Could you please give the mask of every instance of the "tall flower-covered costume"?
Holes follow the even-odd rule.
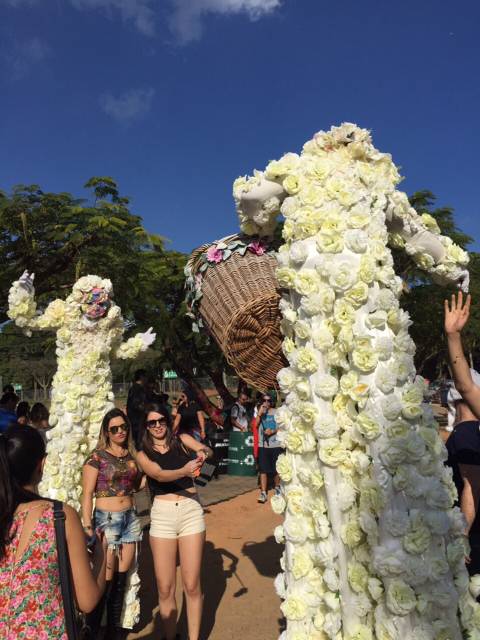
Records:
[[[156,339],[153,333],[138,334],[123,343],[124,324],[119,307],[111,300],[112,284],[109,280],[90,275],[80,278],[65,301],[58,299],[49,304],[43,314],[38,315],[33,285],[33,277],[26,272],[19,280],[13,283],[9,295],[9,317],[28,334],[35,330],[55,330],[58,367],[53,379],[50,414],[51,429],[47,434],[47,456],[40,491],[42,495],[68,502],[78,510],[80,506],[82,466],[89,451],[95,448],[98,438],[102,419],[106,412],[114,406],[110,362],[113,357],[122,359],[135,358]],[[130,590],[127,599],[135,611],[138,607],[134,592]],[[135,575],[133,581],[139,580]]]
[[[459,510],[452,508],[456,493],[449,470],[444,467],[445,454],[431,410],[423,404],[424,381],[416,376],[413,358],[415,347],[408,333],[409,317],[398,305],[402,284],[394,272],[390,246],[403,247],[418,265],[440,282],[467,282],[467,254],[440,233],[433,218],[413,211],[406,195],[396,190],[399,174],[389,155],[375,150],[368,131],[347,123],[326,133],[320,132],[305,144],[301,155],[289,153],[250,178],[238,178],[233,187],[243,233],[271,235],[280,211],[285,218],[277,278],[286,292],[281,302],[283,349],[290,366],[280,371],[278,380],[287,402],[276,414],[285,448],[277,466],[282,482],[282,495],[271,500],[274,511],[286,513],[284,523],[275,532],[277,540],[287,543],[276,585],[287,621],[286,640],[406,640],[460,640],[463,630],[479,638],[480,610],[470,593],[464,564],[463,523]]]

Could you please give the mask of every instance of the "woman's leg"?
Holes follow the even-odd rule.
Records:
[[[203,603],[203,596],[201,588],[200,577],[203,549],[205,538],[205,532],[182,536],[178,539],[180,560],[181,573],[187,608],[189,640],[198,640],[199,638],[201,620]]]
[[[177,538],[161,538],[150,536],[150,542],[154,563],[154,567],[159,597],[159,606],[164,635],[167,640],[174,640],[176,631],[177,617],[177,609],[175,601]]]
[[[260,472],[260,487],[261,491],[266,493],[267,491],[267,473]]]

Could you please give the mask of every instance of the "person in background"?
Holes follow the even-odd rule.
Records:
[[[278,457],[283,450],[277,437],[277,427],[275,419],[275,411],[273,399],[266,393],[262,398],[262,403],[259,407],[256,420],[258,431],[258,463],[260,474],[260,494],[258,500],[259,503],[265,503],[267,499],[268,476],[273,476],[274,480],[275,492],[279,492],[280,479],[276,470],[276,465]]]
[[[170,402],[169,401],[169,394],[165,393],[161,393],[160,396],[160,404],[165,407],[168,411],[170,416],[172,416],[172,406]]]
[[[142,475],[136,461],[136,453],[127,416],[120,409],[114,408],[104,416],[96,449],[88,456],[83,468],[82,485],[83,489],[82,502],[82,518],[86,535],[90,538],[98,527],[104,530],[108,544],[107,583],[105,597],[89,620],[89,624],[94,632],[98,632],[105,604],[107,611],[107,632],[110,638],[122,638],[121,616],[126,586],[127,574],[134,561],[136,546],[143,538],[139,519],[136,515],[133,502],[133,494],[139,487]],[[95,510],[92,502],[95,497]]]
[[[174,418],[173,431],[175,435],[187,434],[199,441],[206,439],[205,422],[204,414],[198,404],[194,399],[193,391],[189,389],[181,393],[179,400],[177,403]]]
[[[13,392],[7,391],[9,392],[4,393],[0,399],[0,434],[5,431],[9,427],[17,423],[16,407],[19,400],[18,396]]]
[[[37,429],[41,435],[46,443],[46,432],[50,429],[49,422],[49,414],[48,410],[46,406],[39,402],[33,405],[30,412],[30,425]]]
[[[159,403],[161,399],[161,395],[158,393],[157,386],[157,380],[154,378],[148,378],[146,385],[146,395],[145,402],[146,404],[155,403]]]
[[[8,393],[15,393],[15,390],[13,385],[11,384],[6,384],[3,388],[3,394]]]
[[[177,608],[175,599],[177,552],[179,556],[179,562],[186,602],[189,640],[199,640],[203,601],[200,578],[205,532],[205,523],[203,509],[198,498],[193,480],[199,473],[203,463],[213,452],[186,432],[175,435],[170,426],[170,419],[165,407],[158,405],[146,406],[144,423],[142,449],[138,456],[139,463],[147,475],[150,492],[153,498],[151,513],[150,540],[159,595],[159,607],[165,640],[176,639]],[[192,460],[192,453],[197,457]]]
[[[479,514],[480,491],[480,375],[470,368],[464,354],[461,337],[461,333],[468,320],[472,297],[468,296],[464,305],[461,292],[456,299],[453,295],[450,303],[445,299],[445,331],[447,338],[449,355],[455,386],[448,394],[454,402],[457,413],[457,423],[447,442],[448,464],[452,467],[454,479],[460,499],[460,506],[467,523],[465,534],[468,536],[471,549],[470,556],[467,566],[470,574],[480,573],[480,518]]]
[[[233,431],[239,431],[244,432],[248,431],[248,421],[247,408],[246,406],[249,400],[247,393],[242,391],[239,395],[237,400],[232,407],[230,413],[230,419]]]
[[[456,415],[456,423],[453,430],[446,443],[448,454],[447,465],[451,467],[459,499],[459,504],[466,521],[465,535],[469,538],[471,550],[467,564],[467,568],[472,575],[480,572],[480,520],[479,511],[480,489],[480,422],[455,387],[451,387],[448,397],[449,404],[454,407]],[[471,368],[472,379],[476,385],[480,387],[480,374]]]
[[[127,400],[127,415],[132,427],[133,438],[136,446],[138,446],[141,440],[140,428],[144,411],[146,400],[146,393],[147,373],[145,369],[140,369],[135,372],[132,385],[129,390]]]
[[[44,441],[35,429],[27,425],[10,427],[0,438],[0,635],[3,640],[15,640],[35,638],[53,640],[66,640],[64,610],[60,584],[52,502],[38,495],[38,485],[41,480],[46,453]],[[102,540],[103,534],[98,535],[93,556],[93,573],[91,567],[81,523],[76,511],[64,504],[66,539],[72,572],[73,589],[78,608],[86,614],[93,609],[99,600],[105,587],[106,557],[106,543]]]
[[[30,424],[31,420],[30,411],[30,404],[26,401],[22,401],[17,404],[16,411],[17,423],[23,425]]]

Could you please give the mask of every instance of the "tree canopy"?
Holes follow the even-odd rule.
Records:
[[[129,332],[142,331],[152,325],[158,337],[153,349],[142,360],[141,364],[157,374],[166,369],[172,369],[193,386],[205,408],[209,409],[208,401],[195,383],[195,377],[209,377],[228,404],[232,399],[223,382],[223,373],[228,366],[215,343],[204,334],[193,333],[184,302],[184,269],[188,256],[166,248],[164,238],[146,231],[141,217],[132,212],[129,198],[121,195],[114,179],[105,177],[92,177],[85,185],[89,193],[88,198],[77,198],[68,193],[46,193],[37,185],[18,185],[9,194],[0,191],[0,256],[3,268],[0,273],[0,323],[4,323],[0,338],[0,373],[5,379],[42,387],[48,385],[55,369],[54,336],[47,334],[26,338],[7,318],[7,295],[12,282],[26,269],[36,274],[35,285],[40,309],[57,296],[65,298],[74,283],[80,276],[92,273],[112,279],[115,300],[121,307]],[[406,282],[406,292],[401,301],[413,319],[412,335],[417,345],[416,363],[420,372],[430,376],[436,375],[447,361],[442,327],[443,299],[451,292],[435,284],[419,270],[404,252],[394,251],[396,271]],[[435,207],[435,196],[428,190],[411,195],[411,205],[420,212],[428,212],[436,218],[442,232],[464,248],[473,241],[457,227],[452,207]],[[471,321],[465,334],[467,348],[476,352],[480,333],[480,310],[474,304]],[[473,253],[471,265],[471,288],[475,300],[480,299],[480,255]],[[114,374],[119,378],[131,377],[132,370],[140,363],[121,362],[114,365]]]

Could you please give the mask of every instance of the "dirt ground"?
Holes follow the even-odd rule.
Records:
[[[264,505],[256,503],[257,491],[247,493],[222,503],[206,508],[207,540],[205,548],[203,571],[204,607],[202,640],[275,640],[283,627],[279,607],[280,601],[273,588],[273,579],[280,570],[279,559],[283,548],[274,541],[273,528],[281,522],[281,518],[273,514],[268,503]],[[161,634],[157,611],[157,595],[150,552],[147,538],[142,545],[141,568],[142,585],[140,595],[142,610],[141,619],[134,632],[129,635],[129,639],[161,640]],[[186,640],[185,615],[182,610],[181,580],[178,574],[177,599],[179,606],[179,629],[182,640]]]

